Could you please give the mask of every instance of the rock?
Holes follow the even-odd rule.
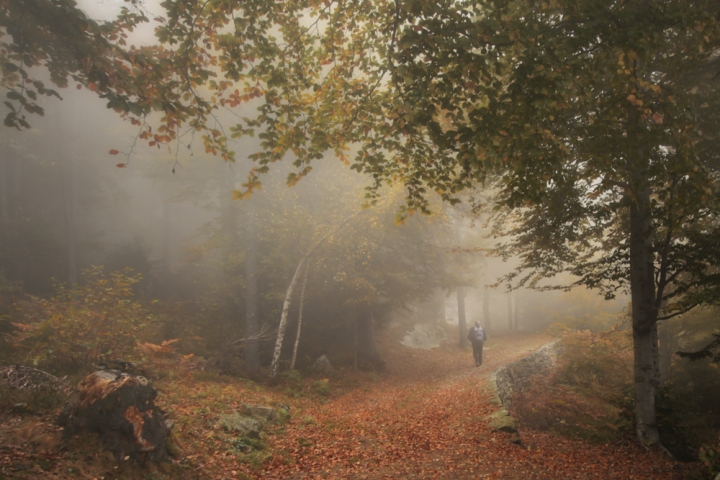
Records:
[[[495,431],[510,433],[518,433],[517,423],[510,415],[506,407],[510,406],[512,393],[516,390],[521,391],[527,384],[529,379],[532,375],[544,373],[550,369],[554,364],[557,351],[557,340],[546,345],[534,352],[529,356],[500,368],[492,375],[491,380],[494,400],[501,408],[496,412],[488,417],[488,425]]]
[[[227,415],[222,415],[220,418],[220,426],[221,426],[228,431],[233,432],[237,432],[241,435],[251,438],[259,438],[263,427],[259,421],[253,418],[242,416],[237,413]]]
[[[522,442],[520,437],[515,437],[510,440],[510,443],[517,445],[522,446]]]
[[[104,446],[113,453],[117,461],[129,456],[141,464],[147,461],[158,463],[168,458],[167,444],[169,432],[163,410],[153,404],[158,391],[143,377],[112,370],[103,370],[92,373],[83,380],[66,404],[57,420],[57,424],[64,427],[64,437],[67,438],[82,430],[89,430],[98,433]]]
[[[488,424],[492,429],[493,432],[517,433],[518,431],[516,420],[504,409],[502,409],[489,416],[489,420]]]
[[[277,416],[275,409],[271,407],[261,405],[251,404],[243,404],[246,413],[253,417],[262,421],[270,421],[274,420]]]
[[[494,376],[497,387],[497,393],[503,405],[510,406],[510,398],[514,390],[521,391],[527,384],[528,380],[532,375],[544,373],[552,367],[555,361],[556,354],[557,340],[546,345],[534,352],[529,356],[498,369]]]
[[[334,370],[329,360],[325,354],[321,355],[312,365],[312,369],[320,373],[329,374],[333,372]]]

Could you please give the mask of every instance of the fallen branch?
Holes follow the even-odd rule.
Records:
[[[20,365],[0,367],[0,383],[4,383],[13,388],[19,390],[27,390],[31,389],[38,390],[43,390],[58,391],[68,395],[72,389],[71,385],[67,382],[66,377],[60,378],[41,370],[31,367]]]

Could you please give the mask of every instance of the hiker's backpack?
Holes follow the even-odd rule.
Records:
[[[476,341],[485,341],[485,336],[484,329],[481,327],[473,327],[474,339]]]

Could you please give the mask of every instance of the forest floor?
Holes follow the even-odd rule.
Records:
[[[531,479],[682,479],[682,468],[658,451],[648,450],[629,439],[609,444],[598,444],[521,429],[519,435],[493,431],[487,424],[487,417],[498,409],[488,382],[495,369],[526,356],[552,339],[544,335],[516,333],[488,340],[482,366],[475,368],[471,350],[447,343],[433,350],[417,350],[400,346],[390,331],[380,337],[378,346],[388,365],[383,373],[341,371],[328,378],[286,378],[280,385],[266,386],[243,380],[202,374],[170,375],[156,382],[161,406],[170,412],[175,438],[180,450],[172,464],[155,467],[136,467],[127,462],[116,463],[108,453],[102,452],[90,433],[60,443],[58,429],[52,426],[52,416],[0,416],[0,478],[68,478],[141,479],[145,478],[368,479],[467,479],[490,478]],[[257,451],[242,453],[233,437],[218,426],[219,416],[242,408],[242,403],[289,404],[291,420],[268,428]],[[510,442],[519,436],[520,444]]]

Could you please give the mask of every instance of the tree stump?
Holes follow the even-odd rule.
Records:
[[[102,370],[90,374],[79,384],[76,392],[72,395],[58,418],[57,424],[64,427],[64,437],[68,438],[83,430],[93,431],[99,434],[104,447],[111,451],[118,461],[128,456],[140,463],[148,461],[156,463],[166,460],[168,456],[167,444],[169,429],[162,410],[154,405],[154,400],[157,396],[157,391],[146,378],[112,370]]]

